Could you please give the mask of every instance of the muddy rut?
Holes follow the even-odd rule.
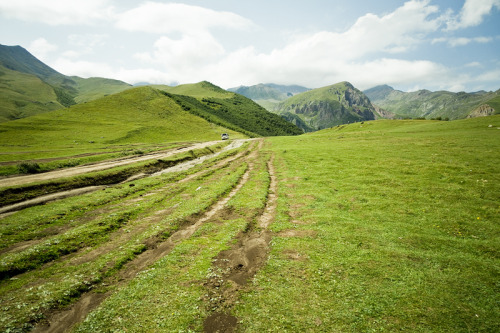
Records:
[[[265,263],[268,257],[271,233],[268,229],[276,214],[277,198],[277,181],[273,165],[274,157],[268,163],[268,170],[270,177],[269,194],[264,212],[258,219],[256,225],[252,225],[248,231],[240,234],[237,243],[233,245],[231,249],[221,252],[213,262],[215,273],[204,283],[207,290],[205,300],[207,311],[212,314],[204,320],[204,332],[235,332],[239,320],[230,313],[239,295],[250,280]]]
[[[226,204],[243,186],[248,180],[252,165],[251,161],[256,155],[255,149],[250,155],[246,157],[249,162],[249,167],[232,190],[226,196],[222,197],[205,212],[204,214],[197,218],[189,218],[181,227],[181,228],[165,240],[157,237],[154,237],[147,241],[148,249],[123,266],[123,268],[115,275],[102,281],[101,284],[106,285],[113,285],[111,289],[116,290],[125,285],[139,273],[151,265],[158,260],[172,251],[178,243],[192,236],[198,229],[202,225],[223,210]],[[84,320],[87,315],[101,304],[112,292],[103,293],[95,292],[91,290],[81,295],[77,302],[66,309],[54,311],[48,314],[46,320],[38,324],[33,332],[68,332],[76,324]],[[246,151],[217,163],[214,167],[220,167],[237,159],[244,157]],[[202,170],[183,179],[179,182],[186,182],[193,178],[201,175],[208,171]]]

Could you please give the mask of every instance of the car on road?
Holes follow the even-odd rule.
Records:
[[[227,133],[223,133],[221,136],[221,139],[224,140],[228,140],[229,139],[229,135]]]

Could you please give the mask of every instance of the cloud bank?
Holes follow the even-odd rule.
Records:
[[[21,0],[0,2],[0,14],[7,18],[41,23],[51,26],[81,26],[104,27],[107,33],[70,34],[67,38],[67,48],[63,49],[44,38],[34,39],[28,50],[43,59],[49,59],[49,54],[58,54],[48,63],[62,73],[71,75],[112,77],[132,83],[145,81],[153,83],[194,82],[209,80],[225,88],[268,82],[287,84],[299,84],[314,88],[346,80],[363,89],[380,84],[427,86],[439,89],[460,90],[469,82],[481,78],[488,82],[495,81],[490,75],[479,75],[475,78],[422,56],[411,56],[421,50],[440,47],[457,48],[472,44],[487,44],[495,41],[497,36],[459,36],[463,29],[479,25],[494,9],[500,9],[500,0],[466,0],[458,13],[433,5],[430,0],[409,0],[391,12],[380,15],[368,13],[360,17],[349,27],[341,31],[318,31],[307,34],[297,34],[282,46],[266,51],[259,50],[258,46],[250,44],[235,49],[224,41],[225,33],[239,33],[243,38],[263,29],[249,19],[234,13],[179,3],[148,1],[126,9],[118,10],[111,0]],[[86,56],[102,52],[114,32],[128,33],[153,39],[150,47],[130,53],[128,62],[117,63],[95,62]],[[481,66],[468,66],[470,60],[462,67],[481,70]]]

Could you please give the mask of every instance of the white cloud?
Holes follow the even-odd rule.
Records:
[[[16,0],[12,1],[0,1],[0,12],[4,17],[17,19],[30,22],[39,22],[51,25],[89,25],[99,21],[107,20],[113,16],[113,8],[108,5],[108,0],[87,0],[83,1],[77,0]]]
[[[139,82],[159,83],[157,84],[172,82],[174,81],[166,72],[148,68],[139,68],[133,69],[119,68],[115,68],[105,63],[87,61],[77,60],[73,60],[62,57],[49,65],[61,73],[72,77],[73,75],[85,78],[94,77],[100,77],[117,79],[132,84]]]
[[[174,32],[182,32],[203,31],[210,28],[218,27],[222,27],[234,29],[246,29],[254,25],[251,21],[234,13],[217,11],[197,6],[193,6],[179,3],[166,3],[152,2],[148,1],[137,7],[120,14],[117,18],[116,25],[118,28],[130,31],[137,31],[153,33],[166,34]]]
[[[309,58],[311,60],[318,60],[318,56],[322,58],[337,59],[351,59],[360,58],[368,54],[378,52],[399,53],[406,52],[422,41],[426,34],[437,30],[441,24],[439,19],[429,19],[430,15],[438,11],[437,7],[428,5],[428,1],[413,1],[407,2],[401,7],[391,13],[381,17],[373,14],[367,14],[359,18],[350,29],[342,33],[324,31],[308,36],[301,36],[282,50],[274,51],[274,53],[282,55],[287,54],[295,54],[299,57]],[[309,57],[304,56],[309,53]]]
[[[478,37],[471,38],[463,37],[456,37],[446,38],[444,37],[436,38],[432,40],[432,44],[441,43],[446,42],[450,47],[464,46],[474,42],[477,43],[488,43],[494,40],[490,37],[484,37],[480,36]]]
[[[447,28],[449,30],[454,30],[461,29],[469,27],[476,26],[482,23],[484,16],[489,15],[494,6],[500,10],[500,0],[466,0],[462,9],[460,13],[457,17],[452,18],[448,23]]]
[[[376,84],[388,82],[408,82],[429,76],[436,78],[435,73],[442,73],[443,69],[438,65],[428,61],[408,61],[386,58],[378,60],[368,60],[371,56],[383,53],[390,54],[406,52],[424,40],[427,34],[438,30],[442,23],[441,17],[429,18],[438,12],[437,7],[428,5],[429,1],[409,1],[393,12],[383,16],[367,14],[359,18],[353,26],[343,33],[323,31],[306,36],[301,35],[281,49],[276,49],[267,54],[259,53],[251,46],[229,54],[216,65],[211,68],[212,72],[206,75],[227,88],[234,85],[264,82],[293,83],[299,82],[310,87],[317,87],[348,79],[362,87],[369,87]]]
[[[278,82],[289,83],[300,82],[312,87],[357,77],[364,77],[359,82],[366,82],[369,75],[364,73],[369,70],[378,73],[377,68],[384,67],[379,78],[385,73],[401,73],[401,77],[415,78],[417,73],[428,73],[427,68],[436,69],[427,62],[400,62],[385,59],[376,66],[364,59],[374,54],[385,53],[393,54],[406,52],[422,41],[428,33],[436,31],[441,25],[440,18],[429,18],[438,12],[437,6],[429,6],[429,1],[413,1],[407,2],[393,12],[383,16],[368,14],[358,19],[352,27],[343,33],[323,31],[308,35],[298,36],[283,48],[276,49],[269,53],[260,53],[252,46],[229,52],[225,51],[222,45],[208,32],[201,33],[197,29],[183,33],[179,39],[164,36],[157,40],[154,46],[154,51],[138,53],[134,56],[145,63],[158,64],[175,80],[182,82],[209,79],[227,88],[241,83],[250,84],[261,82]],[[162,26],[154,18],[143,27],[144,21],[139,18],[134,24],[141,26],[143,30],[169,32],[174,31],[180,23],[178,18]],[[169,6],[152,3],[140,10],[155,8],[160,12]],[[213,23],[211,19],[197,23],[199,27]],[[400,65],[396,67],[393,72],[388,65]],[[413,68],[420,71],[409,73]]]
[[[94,53],[94,48],[98,46],[104,46],[109,36],[105,34],[72,34],[68,36],[68,44],[73,48],[77,49],[78,51],[74,50],[74,56],[77,52],[79,55],[90,54]]]
[[[45,38],[39,38],[30,43],[28,47],[29,52],[36,56],[39,59],[43,61],[45,60],[48,54],[56,50],[57,50],[58,47],[54,44],[49,43]]]
[[[80,57],[81,53],[73,50],[71,50],[63,52],[62,56],[65,58],[76,58]]]
[[[213,36],[207,32],[196,32],[198,33],[186,34],[178,39],[171,38],[167,36],[163,36],[156,41],[154,45],[155,50],[151,53],[139,53],[134,56],[143,61],[160,64],[167,68],[172,67],[189,70],[189,68],[203,66],[215,60],[220,56],[224,54],[224,49],[221,44],[217,42]]]
[[[60,57],[54,62],[49,65],[62,74],[71,76],[74,75],[86,78],[91,77],[99,77],[114,78],[115,71],[112,66],[105,63],[94,62],[79,60],[71,60],[67,58]]]
[[[481,63],[480,63],[476,61],[472,62],[471,62],[464,65],[466,67],[474,68],[475,67],[482,67]]]

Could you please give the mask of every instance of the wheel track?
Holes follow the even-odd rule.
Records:
[[[269,250],[269,245],[272,236],[268,228],[274,219],[277,205],[277,179],[274,168],[274,154],[266,165],[270,176],[269,193],[264,211],[258,219],[256,225],[247,232],[240,235],[237,243],[233,245],[231,249],[221,252],[214,261],[214,272],[218,272],[205,282],[207,292],[205,299],[207,311],[212,314],[204,320],[204,332],[210,333],[214,332],[233,332],[237,329],[238,319],[230,314],[239,294],[245,287],[250,280],[267,261]]]
[[[150,248],[137,256],[125,265],[115,276],[105,279],[102,284],[113,283],[115,290],[125,285],[131,280],[140,272],[152,264],[172,251],[176,244],[190,237],[201,225],[209,220],[215,215],[222,210],[227,203],[243,186],[248,181],[250,172],[253,167],[252,159],[256,158],[256,151],[254,150],[246,157],[249,162],[249,167],[229,194],[222,198],[214,204],[198,219],[191,224],[186,224],[164,241],[156,239],[150,244]],[[87,315],[101,304],[112,292],[100,293],[91,290],[81,295],[79,299],[69,307],[63,310],[58,310],[53,312],[45,322],[39,324],[32,332],[49,332],[54,333],[67,332],[76,324],[84,320]],[[245,152],[241,152],[228,160],[226,159],[217,163],[212,167],[217,168],[229,163],[233,162],[245,155]],[[203,170],[187,177],[180,181],[186,182],[202,175],[209,171]],[[258,147],[262,147],[262,139]]]
[[[232,156],[222,159],[206,169],[193,173],[178,181],[176,183],[181,184],[205,175],[215,170],[226,167],[231,163],[245,156],[253,147],[254,143],[252,143],[248,150],[244,150]],[[32,239],[18,243],[0,250],[0,254],[3,254],[16,251],[20,251],[29,246],[33,246],[42,242],[46,239],[55,235],[56,234],[52,234],[47,237]],[[99,215],[109,214],[114,211],[116,211],[117,206],[124,206],[138,202],[142,200],[142,196],[134,198],[126,199],[127,200],[119,205],[108,205],[104,208],[97,208]],[[146,197],[167,190],[170,196],[178,191],[172,192],[172,187],[175,183],[169,183],[165,186],[163,186],[151,191],[143,196]],[[146,214],[142,214],[142,218],[151,219],[158,219],[165,215],[166,211],[164,210],[157,210],[150,215]],[[175,171],[184,171],[200,163],[185,166],[180,170],[172,170]],[[57,230],[66,231],[71,229],[69,226],[60,226]],[[82,189],[72,190],[75,191],[75,196],[77,191],[82,191]],[[96,188],[103,188],[106,186],[96,186]],[[88,192],[86,190],[80,193],[83,194]],[[48,196],[58,195],[56,193]],[[167,169],[169,170],[176,167],[174,167]],[[3,208],[0,208],[1,213]],[[238,145],[237,148],[242,145]],[[15,205],[21,205],[22,203]],[[91,215],[94,212],[90,212]],[[94,218],[98,218],[95,215]],[[78,224],[73,225],[77,226]]]

